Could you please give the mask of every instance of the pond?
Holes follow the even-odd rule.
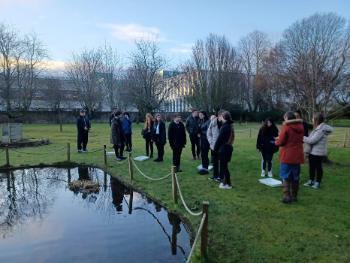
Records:
[[[5,173],[0,173],[0,262],[104,262],[184,262],[190,251],[190,236],[186,226],[179,218],[145,196],[126,187],[118,180],[99,169],[81,166],[74,168],[34,168],[10,171]],[[97,188],[92,191],[81,190],[70,187],[73,183],[81,180],[93,182]]]

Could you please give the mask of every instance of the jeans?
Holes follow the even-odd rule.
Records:
[[[272,165],[273,153],[261,151],[263,152],[261,152],[262,156],[262,164],[261,169],[265,171],[266,170],[266,166],[267,166],[269,173],[272,169]]]
[[[152,140],[147,138],[146,141],[146,155],[152,158],[153,156],[153,142]]]
[[[171,149],[173,150],[173,165],[177,167],[178,169],[180,166],[181,158],[182,148],[175,148]]]
[[[86,150],[87,145],[88,141],[88,132],[84,132],[86,131],[79,133],[78,131],[77,142],[77,149],[80,150]]]
[[[323,171],[322,162],[323,156],[317,156],[310,154],[309,155],[309,172],[310,180],[315,181],[316,178],[316,182],[321,183],[323,175]]]
[[[189,134],[190,139],[191,143],[191,149],[193,158],[199,157],[200,153],[200,142],[199,138],[197,134]]]
[[[131,151],[132,149],[132,134],[125,134],[125,143],[126,149],[127,151]]]
[[[202,166],[204,169],[208,169],[209,163],[209,159],[208,155],[210,146],[209,143],[206,138],[205,139],[201,139],[201,152]]]

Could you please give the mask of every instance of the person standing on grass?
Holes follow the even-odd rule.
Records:
[[[215,115],[212,115],[210,119],[210,123],[207,132],[207,138],[210,145],[211,152],[211,156],[213,167],[213,175],[210,179],[217,181],[222,181],[223,178],[220,178],[219,170],[219,166],[218,153],[214,151],[215,144],[219,135],[219,131],[221,126],[221,123]]]
[[[263,123],[262,127],[260,129],[258,134],[256,148],[260,151],[262,156],[261,167],[261,177],[265,177],[265,172],[267,167],[268,173],[268,177],[273,177],[272,170],[272,162],[274,153],[278,151],[278,147],[275,144],[275,137],[278,137],[278,130],[271,118],[267,118]]]
[[[284,203],[289,203],[297,201],[297,197],[299,188],[300,174],[300,165],[304,163],[303,140],[304,134],[303,119],[296,119],[295,113],[290,111],[284,114],[284,122],[280,134],[276,139],[275,145],[281,147],[280,152],[280,176],[283,182],[283,193],[284,193],[282,201]]]
[[[208,155],[210,147],[207,137],[207,132],[210,122],[208,118],[207,113],[204,111],[200,111],[199,114],[199,122],[200,138],[201,154],[202,164],[202,168],[200,169],[199,174],[208,174],[209,172],[208,168],[209,166],[209,159]]]
[[[194,160],[199,159],[200,157],[200,146],[199,133],[200,135],[199,124],[198,111],[195,109],[193,109],[191,115],[187,118],[186,123],[186,129],[189,135],[191,143],[191,148],[193,159]]]
[[[233,149],[232,145],[235,137],[231,115],[228,111],[222,111],[219,115],[219,119],[222,123],[217,140],[214,147],[214,152],[217,152],[219,157],[219,167],[220,177],[223,178],[223,182],[219,186],[220,189],[230,189],[232,188],[229,169],[228,168],[228,164],[231,160]]]
[[[125,159],[125,157],[123,157],[124,141],[123,124],[122,125],[121,114],[123,114],[119,111],[116,111],[112,120],[111,127],[111,144],[113,144],[113,147],[115,151],[116,159],[117,161],[121,161]]]
[[[176,168],[175,167],[175,172],[183,172],[180,168],[181,155],[182,151],[186,144],[186,133],[184,124],[182,123],[181,116],[180,114],[175,114],[174,117],[173,121],[169,124],[168,133],[168,138],[170,146],[173,152],[173,164]]]
[[[132,150],[132,123],[130,119],[130,115],[128,112],[124,112],[123,115],[122,125],[123,129],[123,133],[125,138],[124,138],[126,149],[126,151],[131,152]]]
[[[322,162],[323,158],[327,156],[327,137],[332,133],[333,129],[332,127],[324,123],[325,119],[324,115],[321,113],[315,113],[313,117],[313,125],[314,129],[308,137],[304,136],[304,142],[308,146],[304,148],[307,149],[309,156],[308,155],[309,163],[309,178],[308,182],[303,185],[307,186],[311,186],[315,189],[319,189],[323,175]]]
[[[312,126],[304,120],[303,119],[301,110],[296,110],[294,113],[296,117],[296,119],[302,119],[302,123],[304,128],[304,136],[307,136],[305,137],[309,136],[309,127],[311,130]]]
[[[155,143],[157,148],[158,156],[154,161],[157,162],[162,162],[164,157],[164,147],[166,143],[166,129],[165,124],[162,119],[160,114],[157,114],[156,117],[155,122],[153,126],[154,127],[153,134],[153,140]]]
[[[86,112],[83,108],[81,111],[80,109],[80,114],[78,118],[77,119],[76,126],[77,124],[77,147],[78,153],[86,153],[87,151],[88,138],[88,134],[91,128],[91,124],[87,116],[86,117]]]
[[[149,113],[147,113],[146,116],[143,130],[142,131],[142,135],[145,140],[146,151],[146,155],[151,158],[153,158],[153,140],[152,142],[153,134],[153,127],[154,121],[153,116]]]

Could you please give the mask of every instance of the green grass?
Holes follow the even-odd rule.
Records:
[[[230,167],[234,188],[229,191],[220,190],[217,184],[208,180],[208,176],[201,176],[196,173],[196,167],[200,162],[191,160],[190,148],[188,144],[182,157],[183,173],[178,175],[183,194],[190,207],[200,209],[202,200],[210,201],[209,214],[209,262],[350,262],[350,148],[336,147],[338,144],[329,144],[330,158],[334,163],[325,167],[324,183],[319,191],[301,186],[298,204],[284,205],[279,201],[282,194],[280,188],[270,188],[258,183],[260,172],[260,155],[255,149],[255,141],[258,124],[240,125],[236,124],[237,134],[232,161]],[[75,126],[66,124],[61,134],[57,125],[24,125],[24,135],[28,138],[48,138],[52,141],[51,145],[34,148],[19,149],[30,154],[17,153],[10,150],[11,165],[18,166],[44,163],[49,164],[66,160],[66,149],[55,152],[51,151],[65,147],[68,141],[72,146],[72,161],[103,167],[103,152],[80,154],[75,153]],[[176,211],[189,219],[195,231],[198,227],[199,218],[188,215],[181,204],[175,206],[171,198],[171,178],[158,182],[148,181],[135,172],[135,179],[132,183],[139,189],[143,190],[171,210]],[[159,177],[169,173],[171,165],[171,154],[167,144],[164,164],[150,162],[138,163],[141,169],[149,176]],[[109,145],[109,126],[105,124],[94,124],[91,132],[88,146],[91,151],[102,148],[103,144]],[[109,156],[107,171],[112,175],[121,177],[125,182],[129,182],[127,162],[118,163]],[[134,147],[134,156],[144,154],[144,142],[140,135],[141,126],[135,126],[133,139]],[[334,141],[343,141],[344,128],[335,128]],[[307,165],[303,165],[301,182],[307,181]],[[274,174],[278,174],[278,161],[275,155]],[[3,151],[0,155],[0,165],[6,163]],[[249,138],[250,130],[252,128],[252,138]],[[200,261],[197,254],[194,261]]]

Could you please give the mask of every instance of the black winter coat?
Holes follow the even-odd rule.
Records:
[[[195,118],[191,115],[187,118],[186,123],[186,128],[187,132],[191,135],[196,135],[200,132],[199,125],[199,118]]]
[[[160,121],[159,124],[159,134],[156,134],[157,128],[158,123],[156,122],[154,123],[153,128],[153,140],[155,143],[165,145],[166,143],[166,130],[165,123],[162,121]]]
[[[124,140],[124,135],[122,126],[122,122],[120,118],[113,118],[111,124],[111,139],[110,137],[111,144],[120,146],[121,145],[123,144]]]
[[[91,124],[88,118],[89,117],[84,116],[83,118],[83,116],[79,116],[77,119],[77,123],[76,121],[78,133],[83,133],[88,132],[91,127]],[[89,130],[85,130],[85,126],[87,129]]]
[[[232,122],[226,122],[221,126],[217,140],[214,147],[214,151],[218,153],[219,159],[224,162],[228,162],[231,160],[233,149],[232,145],[230,143],[231,136],[234,136],[234,130],[233,132]]]
[[[274,153],[278,151],[278,147],[276,146],[275,145],[275,137],[278,137],[279,132],[276,126],[270,126],[272,127],[260,128],[257,140],[256,148],[261,152],[270,153]]]
[[[186,140],[186,135],[185,128],[182,122],[178,123],[178,124],[173,121],[169,124],[168,133],[168,135],[169,143],[172,149],[176,148],[178,148],[176,149],[185,147],[187,141]]]

